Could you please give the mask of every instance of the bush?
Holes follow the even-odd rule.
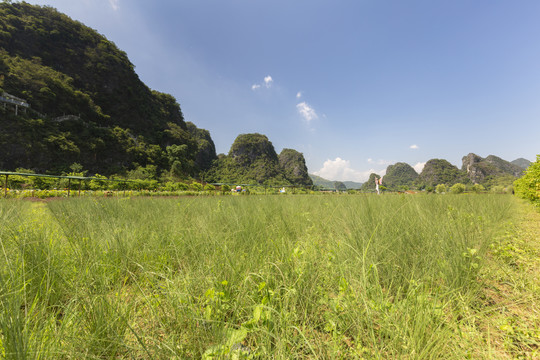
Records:
[[[453,194],[459,194],[464,192],[466,187],[465,186],[465,185],[460,183],[456,183],[450,188],[450,192]]]
[[[472,191],[476,193],[481,193],[479,192],[485,191],[484,185],[483,187],[481,184],[474,184],[471,188]]]
[[[441,194],[445,193],[446,191],[446,185],[444,184],[440,184],[436,186],[435,191],[436,193]]]
[[[203,189],[203,185],[197,182],[193,182],[189,185],[189,189],[195,191],[202,191]]]
[[[216,189],[217,188],[213,185],[211,184],[207,184],[204,186],[204,190],[209,191],[215,191]]]

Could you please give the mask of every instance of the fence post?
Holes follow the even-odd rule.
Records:
[[[5,184],[4,188],[5,194],[4,194],[7,199],[7,193],[8,177],[10,175],[6,174],[5,177]]]
[[[71,179],[72,178],[69,178],[68,181],[68,189],[67,196],[69,199],[70,195]]]

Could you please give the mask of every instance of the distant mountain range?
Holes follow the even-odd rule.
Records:
[[[341,184],[345,186],[347,190],[348,189],[360,189],[362,183],[351,181],[334,181],[325,179],[319,176],[313,174],[309,174],[309,177],[313,180],[313,185],[325,189],[337,189],[341,188]]]
[[[401,162],[388,166],[383,179],[383,184],[388,190],[421,189],[428,187],[433,187],[440,184],[451,186],[457,183],[470,184],[480,184],[488,188],[497,185],[507,186],[522,175],[524,170],[532,163],[528,160],[520,158],[510,162],[493,155],[484,158],[475,154],[471,153],[463,157],[461,169],[443,159],[432,159],[427,161],[420,175],[408,164]],[[360,189],[364,191],[375,190],[374,177],[381,177],[376,174],[370,174],[370,180],[365,183],[346,181],[341,182],[329,180],[309,173],[314,185],[327,189],[334,189],[344,184],[347,189]]]

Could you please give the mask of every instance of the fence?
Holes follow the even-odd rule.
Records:
[[[67,197],[71,196],[70,195],[71,187],[71,180],[79,180],[79,186],[78,190],[80,194],[81,185],[83,181],[90,180],[95,180],[109,182],[121,182],[125,184],[134,181],[129,180],[119,179],[111,179],[92,177],[71,176],[57,175],[36,174],[32,173],[24,173],[10,172],[0,171],[0,176],[5,176],[4,183],[4,197],[7,197],[8,186],[8,182],[9,176],[37,177],[46,178],[68,179]]]
[[[124,184],[123,189],[124,193],[125,193],[128,183],[137,184],[141,181],[136,180],[116,179],[109,179],[101,177],[90,177],[63,175],[51,175],[31,173],[27,173],[0,171],[0,178],[4,177],[3,185],[0,179],[0,188],[2,184],[4,188],[4,197],[7,197],[8,193],[8,182],[10,176],[35,177],[41,178],[64,179],[68,179],[67,190],[67,195],[69,198],[72,188],[72,180],[78,181],[78,191],[80,195],[82,185],[84,181],[89,181],[94,180],[102,182],[115,182]],[[265,196],[271,189],[280,189],[279,193],[286,192],[294,194],[298,192],[308,191],[335,192],[335,189],[317,189],[313,186],[287,185],[273,185],[257,184],[235,183],[206,183],[213,186],[216,188],[225,186],[232,187],[232,191],[238,186],[249,193],[249,189],[256,189],[256,191],[262,191],[263,187]],[[204,182],[200,184],[204,186]]]

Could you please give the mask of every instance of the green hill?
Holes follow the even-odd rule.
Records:
[[[518,166],[493,155],[484,158],[472,153],[470,153],[462,158],[462,171],[466,172],[471,182],[481,184],[486,186],[499,185],[510,185],[514,180],[522,175],[524,169]]]
[[[67,171],[72,163],[78,163],[91,172],[104,174],[121,173],[140,167],[153,166],[160,172],[172,170],[183,176],[196,175],[204,161],[197,161],[200,141],[192,136],[188,130],[179,105],[174,97],[150,89],[140,80],[126,54],[100,34],[50,7],[35,6],[25,3],[1,2],[0,7],[0,91],[4,99],[17,98],[29,105],[16,107],[11,103],[3,102],[4,106],[0,107],[0,126],[2,130],[0,137],[0,168],[11,171],[19,167],[29,168],[37,172],[56,172]],[[210,145],[203,150],[210,159],[214,155]]]
[[[425,165],[417,180],[418,187],[422,188],[426,186],[435,186],[439,184],[444,184],[448,186],[451,186],[457,183],[469,183],[465,172],[461,171],[455,166],[443,159],[430,159]]]
[[[281,170],[287,180],[291,183],[296,185],[311,186],[313,185],[313,181],[309,176],[307,168],[303,154],[295,150],[291,149],[283,149],[278,158]]]
[[[389,165],[387,168],[386,173],[383,179],[383,183],[385,187],[391,190],[395,190],[408,189],[413,186],[414,182],[418,177],[418,173],[408,164],[401,162],[399,162],[393,165]]]
[[[352,189],[357,190],[361,188],[363,184],[363,183],[356,182],[352,181],[343,181],[343,183],[347,188],[348,189]]]
[[[334,181],[328,180],[321,177],[313,174],[309,174],[309,177],[312,179],[313,185],[319,188],[328,189],[334,189]]]
[[[292,149],[284,149],[279,157],[270,141],[265,135],[255,133],[251,134],[242,134],[237,137],[231,147],[228,155],[221,154],[205,174],[205,179],[210,182],[263,184],[268,185],[296,185],[311,186],[311,180],[307,176],[307,169],[305,165],[305,160],[302,154]]]

